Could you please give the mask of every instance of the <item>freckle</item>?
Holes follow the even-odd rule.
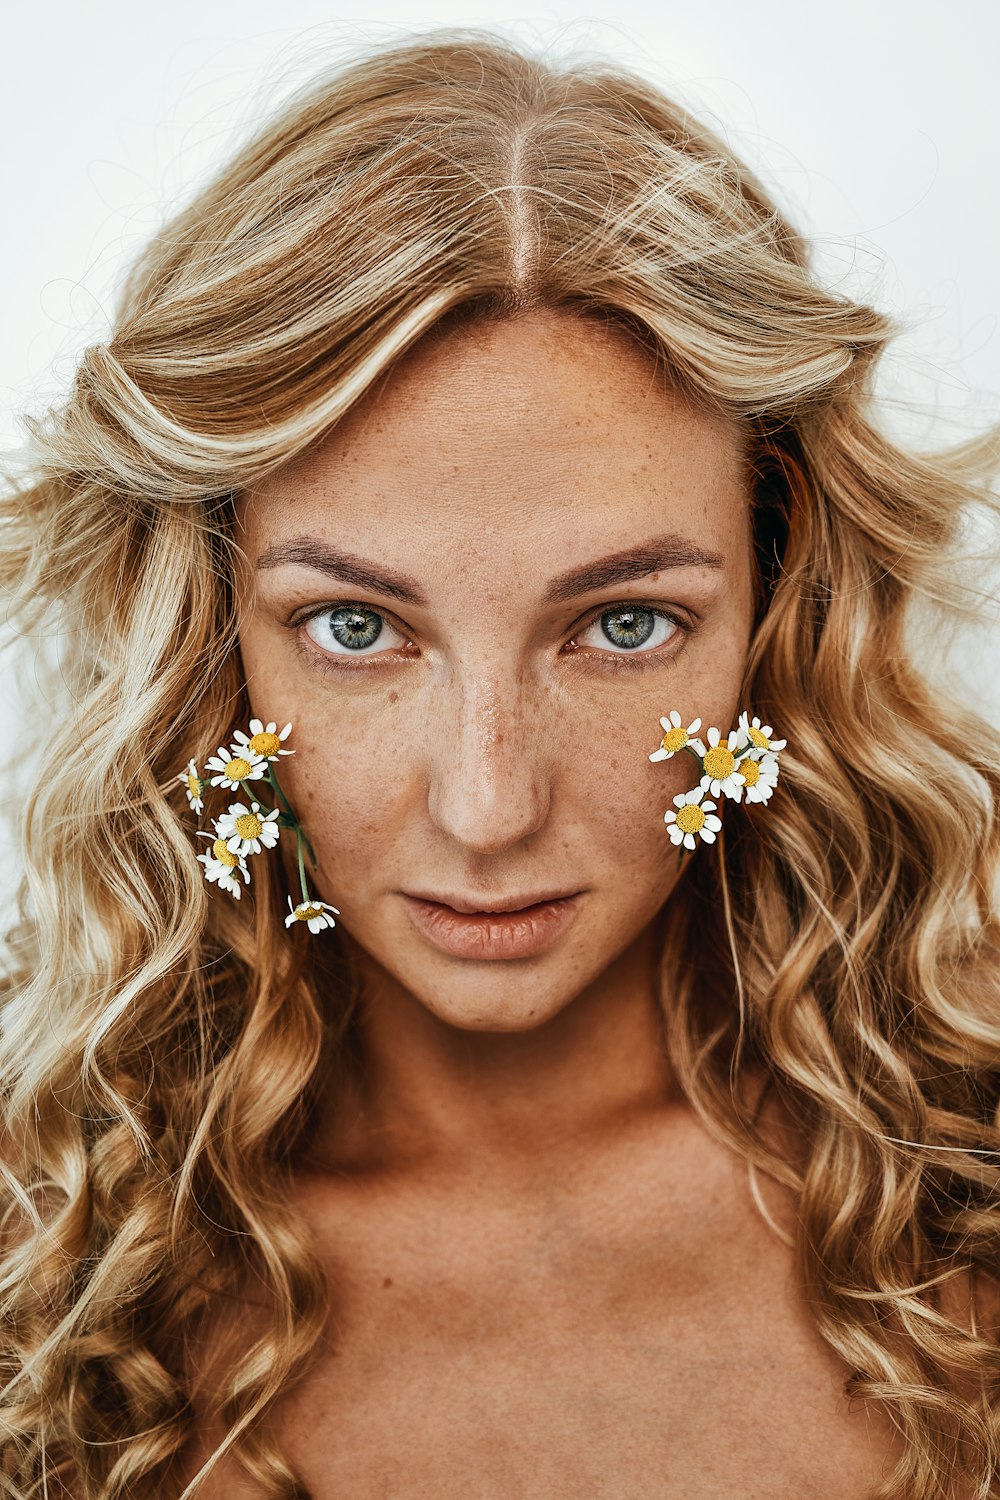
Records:
[[[395,690],[391,690],[388,696],[388,701],[390,704],[395,703],[398,699],[398,692]]]
[[[386,1277],[383,1281],[382,1285],[383,1289],[387,1289],[393,1286],[393,1282],[391,1277]]]

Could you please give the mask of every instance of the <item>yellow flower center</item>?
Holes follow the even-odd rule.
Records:
[[[769,749],[769,738],[758,729],[752,726],[748,726],[748,734],[751,741],[754,745],[760,748]]]
[[[235,757],[228,762],[224,769],[224,774],[229,780],[234,781],[245,779],[249,774],[252,768],[250,762],[242,757]]]
[[[247,813],[236,818],[234,826],[236,831],[243,840],[250,840],[259,838],[263,825],[262,820],[253,813]]]
[[[223,840],[217,838],[212,845],[212,853],[216,860],[230,868],[234,868],[238,865],[239,861],[238,857],[229,850]]]
[[[264,731],[254,735],[249,742],[250,749],[261,756],[268,757],[275,755],[279,752],[281,745],[278,735]]]
[[[186,778],[189,792],[192,797],[196,799],[200,796],[200,780],[195,776],[188,774]]]
[[[681,828],[684,833],[695,833],[702,828],[705,822],[705,814],[702,808],[695,804],[687,804],[677,811],[676,822],[677,826]]]
[[[310,904],[298,907],[295,913],[296,919],[300,921],[307,921],[322,915],[322,909],[315,905]]]
[[[661,742],[661,748],[668,751],[679,751],[687,742],[687,731],[682,727],[677,727],[665,732]]]
[[[753,786],[757,784],[760,774],[759,762],[747,756],[739,760],[739,772],[745,779],[746,786]]]
[[[729,776],[735,765],[735,757],[729,749],[721,744],[709,749],[704,758],[704,771],[714,779],[723,780]]]

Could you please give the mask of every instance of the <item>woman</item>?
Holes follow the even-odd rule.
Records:
[[[995,431],[940,454],[905,452],[877,427],[872,372],[896,325],[817,284],[802,241],[723,143],[649,84],[609,65],[552,66],[485,32],[451,31],[406,39],[317,78],[279,112],[147,246],[125,281],[111,341],[86,349],[68,401],[31,428],[30,466],[7,504],[6,580],[29,629],[61,632],[66,702],[26,812],[29,914],[13,937],[3,1025],[5,1494],[101,1497],[804,1496],[889,1499],[998,1494],[1000,1071],[997,734],[978,713],[934,688],[904,628],[916,603],[969,614],[955,550],[975,506],[994,514]]]

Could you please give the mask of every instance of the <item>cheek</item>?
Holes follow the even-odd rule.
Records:
[[[291,738],[296,752],[281,768],[283,790],[312,840],[321,869],[331,878],[348,869],[356,881],[357,872],[373,869],[396,838],[407,817],[407,804],[413,797],[402,724],[371,703],[317,707],[313,695],[285,693],[294,729]]]
[[[622,905],[637,905],[652,909],[659,905],[674,883],[679,866],[677,852],[667,834],[663,813],[673,805],[673,797],[696,786],[701,772],[697,761],[689,754],[676,755],[667,761],[653,763],[647,758],[660,742],[659,716],[673,704],[665,704],[639,722],[652,724],[651,731],[633,730],[627,737],[619,732],[619,746],[604,762],[596,758],[577,764],[573,797],[586,823],[586,837],[604,869],[618,888],[617,898]]]

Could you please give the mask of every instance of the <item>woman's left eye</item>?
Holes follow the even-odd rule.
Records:
[[[629,604],[618,606],[604,611],[574,638],[580,643],[590,645],[619,654],[646,654],[671,639],[673,635],[685,628],[680,621],[663,611],[640,605]]]

